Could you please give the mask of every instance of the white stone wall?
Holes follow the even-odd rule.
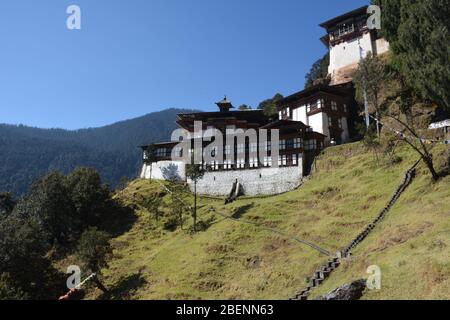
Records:
[[[156,163],[152,163],[152,166],[145,164],[143,165],[140,176],[141,179],[168,180],[174,179],[177,180],[182,181],[186,179],[185,170],[185,166],[183,162],[177,161],[160,161]]]
[[[293,167],[269,168],[264,168],[248,170],[224,171],[210,172],[206,173],[202,180],[197,183],[197,192],[206,195],[223,197],[228,196],[231,190],[233,183],[236,179],[241,183],[243,190],[245,196],[274,195],[290,191],[298,187],[301,183],[303,175],[303,161],[299,158],[299,167]],[[187,180],[192,191],[194,187],[192,181]]]
[[[271,195],[278,194],[290,191],[298,187],[303,177],[303,155],[299,154],[298,166],[292,167],[269,168],[265,167],[256,169],[207,172],[197,185],[197,192],[204,195],[225,197],[229,195],[234,181],[238,179],[243,188],[244,195],[248,196]],[[165,161],[161,161],[152,164],[152,166],[144,164],[140,175],[140,179],[168,180],[171,178],[175,178],[181,181],[186,181],[185,168],[183,162]],[[192,191],[194,187],[193,182],[188,179],[186,179]]]

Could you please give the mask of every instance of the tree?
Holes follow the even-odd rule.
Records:
[[[11,194],[9,193],[0,193],[0,219],[10,214],[13,210],[16,204]]]
[[[43,228],[49,244],[63,244],[68,242],[74,235],[73,233],[78,223],[74,213],[75,209],[69,196],[69,192],[66,186],[64,176],[57,172],[51,172],[34,183],[25,197],[20,200],[15,207],[13,213],[25,219],[30,218],[36,219]]]
[[[12,213],[9,217],[0,221],[0,299],[20,299],[24,298],[33,299],[55,299],[64,288],[64,276],[56,271],[53,267],[51,262],[46,256],[49,249],[46,234],[39,220],[34,217],[22,217]]]
[[[186,190],[184,185],[179,183],[173,183],[171,186],[170,201],[168,205],[170,215],[165,223],[165,229],[170,230],[175,230],[179,225],[182,230],[185,219],[185,215],[189,213],[190,209],[185,205],[184,196]]]
[[[192,162],[191,164],[187,164],[186,167],[186,175],[190,180],[194,182],[194,198],[193,217],[194,221],[193,226],[194,232],[196,232],[197,212],[197,185],[198,181],[202,179],[205,173],[205,172],[202,165],[196,164]]]
[[[265,100],[259,104],[258,109],[263,110],[265,115],[268,115],[266,116],[271,117],[277,115],[277,109],[276,105],[278,101],[282,99],[284,97],[280,94],[278,93],[271,99],[269,99]]]
[[[414,137],[413,141],[405,137],[404,140],[412,149],[418,153],[428,168],[434,180],[438,180],[439,176],[434,168],[432,156],[431,152],[423,141],[419,136],[418,132],[411,123],[407,121],[414,116],[412,108],[417,99],[412,89],[406,84],[402,75],[395,66],[369,54],[365,59],[361,61],[353,79],[357,93],[357,99],[360,100],[363,92],[367,93],[367,98],[376,113],[377,123],[377,135],[380,137],[379,121],[382,116],[393,119],[398,124],[402,126],[403,131],[406,131]],[[369,140],[371,135],[366,135]],[[387,97],[382,97],[382,93]]]
[[[366,97],[370,107],[375,111],[376,117],[379,120],[380,112],[380,103],[381,93],[386,80],[385,64],[378,56],[374,56],[370,52],[365,59],[360,62],[358,68],[353,77],[353,81],[356,89],[356,97],[359,102],[363,102]],[[377,120],[377,136],[380,137],[380,128]]]
[[[81,224],[78,231],[82,231],[85,227],[97,225],[100,222],[102,215],[106,213],[110,196],[108,187],[102,184],[100,176],[96,170],[92,168],[77,168],[67,176],[65,183],[69,197],[75,209],[77,219]]]
[[[100,231],[96,227],[91,227],[84,231],[80,238],[77,249],[77,255],[83,263],[84,267],[97,275],[94,280],[97,285],[103,292],[107,292],[106,288],[100,281],[98,277],[102,268],[108,267],[107,261],[112,255],[112,249],[109,243],[110,237],[106,232]]]
[[[408,96],[408,94],[412,94],[412,90],[403,88],[401,93],[395,96],[390,97],[386,100],[386,104],[390,104],[389,112],[385,115],[392,119],[403,127],[402,131],[412,135],[413,139],[404,136],[403,139],[412,149],[418,153],[423,161],[426,165],[432,177],[433,181],[439,180],[440,176],[436,171],[434,167],[433,158],[431,151],[420,136],[418,132],[414,127],[413,123],[408,123],[408,118],[414,117],[412,109],[411,111],[414,97]],[[393,110],[396,106],[398,110]],[[409,109],[408,113],[404,112]]]
[[[450,66],[448,62],[450,54],[450,25],[449,21],[450,7],[447,0],[429,0],[425,1],[405,0],[398,1],[384,0],[374,0],[373,2],[381,7],[382,17],[382,34],[389,41],[400,70],[405,77],[409,86],[417,90],[422,97],[436,103],[445,109],[450,110]]]
[[[373,151],[374,153],[377,164],[379,163],[378,151],[380,147],[380,143],[376,132],[373,127],[369,127],[369,128],[366,132],[362,141],[364,146],[369,150]]]
[[[16,288],[13,283],[13,282],[8,273],[0,273],[0,300],[24,300],[29,299],[28,295],[19,288]]]
[[[329,57],[329,53],[327,52],[323,57],[315,62],[312,66],[309,72],[306,74],[305,79],[305,89],[312,87],[316,81],[321,80],[325,80],[328,76]]]

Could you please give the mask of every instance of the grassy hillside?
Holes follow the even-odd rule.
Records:
[[[161,196],[167,203],[170,198],[157,182],[139,180],[132,183],[116,197],[135,207],[136,221],[112,241],[115,256],[104,273],[105,281],[113,293],[114,299],[287,299],[306,285],[305,278],[328,258],[314,249],[254,225],[232,221],[211,213],[210,208],[244,221],[249,221],[280,230],[287,234],[313,243],[333,253],[344,246],[368,224],[386,203],[394,190],[401,182],[404,173],[417,159],[416,155],[403,146],[396,153],[401,157],[393,164],[384,158],[377,164],[372,153],[366,152],[360,143],[328,149],[317,163],[316,174],[297,190],[278,196],[262,198],[243,198],[226,207],[220,199],[200,198],[200,218],[208,229],[193,235],[186,230],[164,231],[162,227],[163,217],[158,220],[146,209],[148,201]],[[450,176],[433,185],[426,170],[421,164],[414,181],[390,212],[386,218],[321,287],[312,293],[313,298],[351,280],[366,277],[365,269],[374,263],[382,268],[382,290],[365,294],[366,299],[441,298],[450,297]],[[448,154],[443,146],[434,150],[437,162],[447,161]],[[102,298],[99,292],[94,289],[89,292],[88,298]],[[167,210],[163,204],[161,210]]]

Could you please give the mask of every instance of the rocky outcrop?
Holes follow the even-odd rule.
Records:
[[[366,285],[366,279],[361,279],[342,286],[338,288],[323,296],[319,296],[313,300],[358,300],[363,296]]]

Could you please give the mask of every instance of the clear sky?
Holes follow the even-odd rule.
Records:
[[[221,100],[226,93],[236,107],[244,103],[256,107],[259,102],[279,92],[286,96],[303,88],[305,74],[313,63],[325,53],[326,49],[319,39],[325,32],[317,24],[330,18],[368,3],[363,0],[142,0],[2,0],[0,6],[0,123],[24,124],[48,128],[53,127],[72,129],[99,126],[169,108],[197,108],[203,110],[215,110],[214,102]],[[82,30],[66,29],[67,7],[73,3],[81,7]]]

